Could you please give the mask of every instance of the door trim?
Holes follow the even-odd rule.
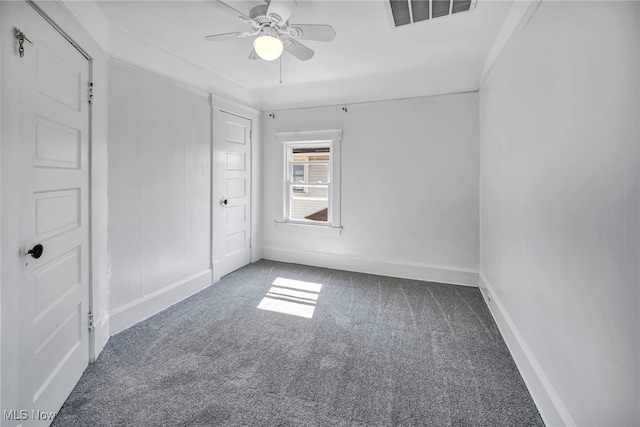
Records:
[[[89,61],[93,60],[92,59],[89,53],[85,50],[70,36],[52,19],[41,9],[35,4],[34,0],[25,0],[37,13],[70,43],[77,50]],[[91,62],[90,64],[90,75],[91,73]]]
[[[216,230],[214,213],[218,206],[218,196],[221,183],[217,182],[214,169],[215,165],[214,161],[221,145],[217,131],[217,125],[220,113],[222,112],[237,116],[251,121],[252,134],[250,142],[251,161],[249,167],[251,187],[250,198],[251,207],[250,216],[251,264],[262,258],[261,242],[258,238],[259,232],[258,212],[260,208],[258,204],[260,191],[259,180],[260,132],[260,111],[212,94],[210,95],[211,112],[211,211],[211,266],[213,273],[213,284],[221,279],[218,266],[219,262],[216,246],[216,239],[220,230]]]

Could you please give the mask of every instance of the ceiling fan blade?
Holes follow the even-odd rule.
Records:
[[[256,60],[260,59],[258,55],[257,54],[253,48],[252,51],[250,53],[248,58],[251,60]]]
[[[247,14],[239,10],[220,0],[205,0],[209,3],[213,5],[219,9],[237,17],[241,17],[245,18],[250,19],[247,15]]]
[[[293,12],[297,5],[296,0],[270,0],[269,5],[267,11],[267,16],[273,23],[278,24],[282,24],[286,22],[289,18]]]
[[[336,34],[335,30],[329,25],[301,24],[292,24],[287,28],[289,35],[296,39],[303,40],[309,40],[329,42],[333,40]]]
[[[256,32],[251,32],[247,31],[245,32],[239,32],[227,33],[212,35],[205,36],[205,40],[210,41],[217,41],[238,38],[243,38],[259,34]]]
[[[311,59],[314,55],[314,51],[309,48],[301,43],[293,39],[284,39],[283,41],[285,50],[294,56],[303,61]]]

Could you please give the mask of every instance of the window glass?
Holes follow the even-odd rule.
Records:
[[[325,144],[314,146],[305,144],[304,148],[292,146],[288,152],[288,202],[289,210],[288,219],[294,221],[328,223],[329,214],[331,187],[330,178],[331,156],[330,147]]]

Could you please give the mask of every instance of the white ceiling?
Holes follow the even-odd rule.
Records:
[[[247,30],[248,26],[212,2],[184,0],[180,1],[98,1],[98,6],[109,22],[109,31],[131,39],[131,52],[112,52],[115,56],[130,57],[140,50],[140,41],[169,53],[247,89],[253,95],[255,107],[264,109],[409,97],[475,90],[479,88],[484,59],[513,2],[480,0],[473,11],[394,28],[388,2],[383,0],[338,1],[334,0],[300,0],[289,22],[301,24],[330,24],[338,34],[332,42],[304,41],[306,45],[317,52],[310,61],[301,61],[285,53],[282,62],[282,85],[279,81],[279,61],[252,61],[247,58],[251,48],[252,38],[209,42],[204,40],[205,35]],[[249,8],[261,2],[228,0],[234,7],[248,14]],[[122,51],[130,44],[125,41],[114,45]]]

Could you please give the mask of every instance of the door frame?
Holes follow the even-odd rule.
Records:
[[[259,203],[259,197],[261,190],[259,186],[260,126],[260,111],[212,94],[210,98],[211,112],[211,208],[211,254],[212,282],[216,283],[221,279],[219,266],[220,258],[218,247],[223,234],[217,227],[216,221],[219,209],[219,196],[223,188],[223,184],[217,177],[218,172],[216,159],[220,158],[224,145],[218,126],[222,112],[245,118],[251,121],[252,135],[250,139],[250,146],[251,160],[249,167],[251,187],[250,194],[250,214],[251,264],[262,258],[262,244],[258,239],[260,226],[258,221],[260,208]]]
[[[106,156],[107,150],[107,101],[106,90],[102,90],[98,100],[89,105],[88,118],[88,145],[89,149],[88,180],[88,235],[89,239],[88,252],[88,310],[94,314],[95,326],[88,334],[89,363],[93,362],[104,347],[109,337],[108,294],[108,258],[107,235],[108,213],[107,200],[108,165]],[[24,0],[26,4],[42,17],[44,25],[49,25],[73,46],[87,59],[89,70],[89,80],[103,88],[107,86],[107,57],[99,38],[87,30],[63,2],[38,2],[31,0]],[[13,357],[6,361],[0,352],[0,372],[10,375],[0,375],[0,399],[3,403],[3,409],[15,409],[10,407],[4,407],[7,398],[18,393],[16,389],[19,385]],[[4,335],[1,328],[11,328],[11,322],[17,307],[12,307],[4,302],[0,306],[0,340],[2,347],[16,345],[13,341],[6,341],[14,338],[14,334]],[[8,106],[4,103],[0,107],[0,120],[2,131],[0,135],[1,145],[11,133],[8,128],[12,125],[7,114]],[[13,30],[2,25],[2,5],[0,5],[0,45],[4,51],[6,44],[14,40],[9,35]],[[6,220],[2,213],[6,206],[0,201],[0,237]],[[5,254],[0,251],[0,272],[8,257],[14,258],[15,254]],[[0,59],[0,95],[5,77],[3,71],[5,66]],[[0,288],[4,294],[7,285],[0,275]],[[4,172],[2,166],[4,159],[0,158],[0,186]],[[29,48],[25,45],[26,55]]]

